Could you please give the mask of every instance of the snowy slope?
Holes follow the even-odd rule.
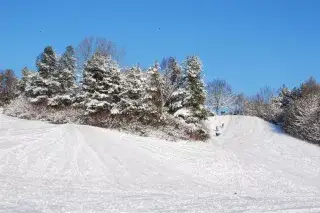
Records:
[[[207,122],[211,129],[224,122],[223,134],[206,143],[198,142],[171,142],[150,138],[145,138],[94,127],[73,125],[54,125],[36,121],[21,120],[0,115],[0,212],[110,212],[278,212],[320,212],[320,148],[287,136],[276,128],[257,118],[236,116],[225,116],[211,119]]]

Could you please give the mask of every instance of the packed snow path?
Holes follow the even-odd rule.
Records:
[[[208,124],[212,130],[220,122],[226,123],[221,136],[212,138],[209,142],[171,142],[150,138],[145,138],[94,127],[74,125],[54,125],[36,121],[29,121],[8,117],[0,114],[0,212],[34,212],[72,212],[76,213],[91,212],[211,212],[320,212],[320,148],[285,135],[275,127],[257,118],[230,116],[209,119]]]

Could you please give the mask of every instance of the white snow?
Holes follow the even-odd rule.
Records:
[[[287,212],[320,212],[320,148],[287,136],[275,127],[257,118],[241,116],[225,116],[211,119],[208,124],[212,130],[217,125],[225,124],[221,136],[212,138],[208,143],[198,142],[172,142],[151,138],[145,138],[94,127],[67,124],[61,125],[48,124],[43,122],[22,120],[5,116],[0,114],[0,212],[72,212],[76,213],[89,212]]]

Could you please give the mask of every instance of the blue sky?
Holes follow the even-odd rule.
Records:
[[[284,83],[290,87],[299,84],[310,76],[320,79],[320,1],[312,0],[195,0],[95,0],[86,1],[78,0],[57,0],[53,1],[35,0],[0,0],[0,69],[13,68],[18,74],[23,66],[34,68],[35,58],[43,49],[47,45],[52,45],[58,53],[62,53],[65,47],[70,44],[76,46],[84,37],[89,35],[105,37],[116,42],[120,46],[126,49],[127,54],[123,63],[128,66],[139,62],[142,66],[146,67],[166,56],[175,56],[182,61],[187,55],[195,54],[200,56],[203,62],[206,81],[215,78],[219,78],[227,80],[236,92],[244,92],[249,95],[254,93],[266,85],[277,88]]]

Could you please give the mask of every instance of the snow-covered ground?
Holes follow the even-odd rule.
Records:
[[[196,142],[172,142],[151,138],[145,138],[94,127],[67,124],[63,125],[55,125],[42,122],[21,120],[0,115],[0,212],[31,212],[35,213],[44,212],[171,212],[320,212],[320,148],[287,136],[275,127],[257,118],[237,116],[226,116],[209,119],[208,124],[212,130],[217,124],[226,123],[221,136],[212,138],[208,143]]]

